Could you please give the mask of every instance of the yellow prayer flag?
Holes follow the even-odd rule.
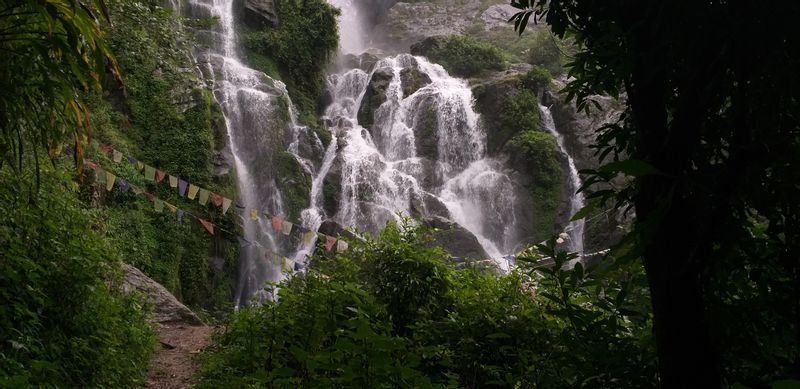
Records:
[[[294,266],[294,262],[293,260],[283,256],[282,261],[282,268],[283,272],[289,272],[293,270]]]
[[[188,197],[190,200],[194,200],[197,195],[199,189],[200,188],[192,184],[190,184],[188,190]]]
[[[139,161],[138,160],[136,164],[137,170],[141,170],[145,168],[143,167],[146,166],[142,163],[144,162]]]
[[[116,176],[113,173],[106,171],[106,187],[107,191],[111,191],[113,187],[116,180]]]
[[[173,214],[177,212],[177,208],[176,206],[166,202],[164,202],[164,203],[171,213],[173,213]]]
[[[250,208],[250,211],[249,209],[251,219],[255,221],[256,220],[258,220],[258,210],[254,208]]]
[[[310,245],[312,242],[313,238],[315,235],[316,234],[312,231],[306,231],[308,232],[304,233],[303,238],[304,245]]]

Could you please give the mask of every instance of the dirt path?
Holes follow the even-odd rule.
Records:
[[[185,388],[194,383],[193,375],[199,367],[193,359],[209,342],[210,335],[213,331],[213,327],[205,326],[194,326],[183,323],[161,323],[158,330],[158,339],[162,344],[152,359],[146,376],[145,387],[155,389],[174,389]]]

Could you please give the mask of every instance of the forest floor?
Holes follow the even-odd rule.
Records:
[[[145,387],[155,389],[176,389],[188,387],[194,383],[194,375],[199,367],[195,357],[208,345],[210,336],[215,328],[208,326],[196,326],[178,322],[174,323],[160,323],[158,330],[158,339],[161,343],[150,363],[145,382]]]

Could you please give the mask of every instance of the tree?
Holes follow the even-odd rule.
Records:
[[[650,286],[661,381],[664,387],[718,387],[738,381],[765,386],[771,378],[800,376],[800,355],[795,351],[783,351],[783,343],[797,351],[800,339],[800,206],[797,198],[800,179],[800,82],[800,37],[795,26],[800,4],[788,2],[759,6],[744,1],[586,0],[513,0],[511,4],[522,11],[512,18],[520,35],[529,21],[544,20],[558,37],[572,36],[581,48],[567,65],[573,79],[564,90],[580,109],[590,110],[592,94],[621,95],[628,109],[619,122],[598,129],[597,154],[610,161],[596,171],[588,171],[584,191],[621,174],[634,177],[626,188],[597,190],[588,197],[634,208],[637,218],[633,231],[615,248],[614,255],[643,259]],[[738,297],[751,304],[764,303],[765,315],[747,317],[736,311]],[[753,351],[737,347],[749,337],[771,341],[753,343]]]
[[[41,1],[21,0],[0,0],[0,72],[0,168],[7,162],[12,168],[21,169],[25,148],[31,146],[35,164],[39,164],[38,151],[43,147],[53,159],[57,148],[69,135],[75,139],[76,164],[82,168],[82,150],[79,140],[88,128],[89,114],[79,95],[83,91],[101,89],[107,69],[118,76],[115,59],[102,38],[98,18],[109,19],[103,0],[45,0]]]

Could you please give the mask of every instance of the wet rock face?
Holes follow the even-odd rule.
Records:
[[[408,97],[423,87],[431,83],[430,77],[426,74],[420,71],[417,66],[411,66],[413,67],[404,68],[400,73],[401,82],[403,91],[403,96]]]
[[[373,30],[375,39],[398,51],[407,51],[412,44],[428,37],[442,35],[463,34],[471,25],[479,13],[482,4],[481,0],[466,0],[462,1],[450,0],[431,2],[398,2],[388,10],[387,14]]]
[[[357,116],[359,124],[365,128],[370,129],[374,123],[374,113],[386,100],[386,91],[394,76],[394,74],[391,68],[382,68],[374,71],[367,88],[362,99]]]
[[[435,245],[440,247],[455,257],[476,260],[481,260],[489,257],[489,256],[472,233],[455,223],[443,217],[431,217],[423,220],[423,224],[435,230],[433,234]]]
[[[279,21],[275,5],[274,0],[245,0],[243,6],[243,19],[246,24],[253,28],[260,29],[266,27],[273,27],[278,25]]]

